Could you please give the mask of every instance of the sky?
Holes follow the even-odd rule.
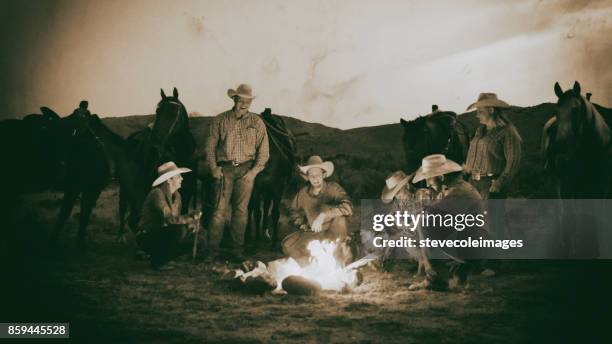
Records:
[[[161,87],[169,94],[175,86],[189,112],[210,116],[231,108],[232,103],[225,92],[241,83],[251,84],[257,97],[250,108],[258,113],[268,106],[276,113],[343,129],[399,122],[400,117],[410,119],[429,112],[432,104],[460,113],[483,92],[497,92],[500,98],[514,105],[527,106],[556,101],[552,85],[558,80],[565,90],[578,80],[585,91],[593,92],[593,100],[605,106],[612,106],[612,0],[589,1],[571,0],[538,1],[534,0],[491,1],[487,0],[438,1],[348,0],[344,1],[248,0],[205,1],[118,0],[22,1],[1,0],[0,5],[0,28],[6,37],[0,57],[0,118],[20,117],[46,105],[62,115],[70,114],[81,99],[87,99],[93,112],[105,117],[154,113]]]

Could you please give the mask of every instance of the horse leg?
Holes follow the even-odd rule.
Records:
[[[270,210],[273,206],[273,202],[271,198],[266,195],[266,197],[263,202],[262,219],[262,230],[264,231],[264,235],[267,240],[271,240],[271,236],[270,232],[272,229],[270,226]]]
[[[194,210],[197,206],[195,201],[197,190],[197,179],[193,176],[185,175],[185,187],[181,189],[181,201],[182,199],[181,212],[182,214],[186,214],[189,210],[190,204],[193,198],[194,201]]]
[[[279,242],[278,224],[280,217],[280,208],[283,192],[279,192],[274,198],[272,210],[271,215],[272,220],[271,224],[272,234],[272,241],[273,245],[277,246]]]
[[[95,189],[91,190],[88,190],[83,193],[81,201],[81,209],[79,230],[77,240],[77,244],[80,249],[85,249],[86,237],[86,229],[89,222],[94,207],[101,193],[102,189]]]
[[[262,239],[262,231],[266,227],[262,226],[262,216],[266,216],[265,215],[262,211],[262,201],[259,197],[255,202],[255,206],[253,210],[255,229],[255,243],[257,244],[261,243]]]
[[[126,214],[127,212],[128,202],[125,188],[120,187],[119,196],[119,230],[117,240],[121,243],[127,243],[125,232]]]
[[[70,190],[64,192],[62,203],[59,215],[53,231],[52,238],[55,242],[59,238],[59,234],[64,227],[71,213],[79,193],[78,191]]]

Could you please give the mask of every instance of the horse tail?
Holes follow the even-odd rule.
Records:
[[[556,117],[553,116],[546,122],[543,128],[541,139],[541,151],[540,153],[544,161],[544,166],[545,170],[552,169],[552,160],[550,146],[552,137],[554,134],[554,129],[556,125]]]

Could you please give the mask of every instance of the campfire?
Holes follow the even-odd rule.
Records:
[[[245,282],[252,278],[261,278],[274,288],[273,294],[283,294],[290,290],[302,289],[314,291],[318,290],[345,291],[354,288],[359,282],[357,269],[376,258],[368,256],[349,265],[345,266],[337,260],[334,254],[338,246],[337,242],[313,240],[307,245],[310,255],[307,265],[301,266],[292,257],[284,258],[269,262],[267,266],[262,262],[257,262],[257,266],[252,270],[246,273],[241,270],[237,270],[235,276]]]

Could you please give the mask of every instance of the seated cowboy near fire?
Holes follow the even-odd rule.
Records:
[[[476,188],[462,179],[462,167],[454,161],[446,159],[443,154],[433,154],[423,158],[421,167],[417,170],[412,180],[413,184],[424,180],[435,196],[432,202],[424,206],[425,213],[432,214],[470,215],[475,216],[483,213],[481,197]],[[448,281],[435,271],[440,270],[435,268],[425,269],[426,277],[423,281],[410,285],[409,290],[427,289],[436,290],[445,290],[449,287],[462,288],[466,287],[469,273],[477,266],[482,264],[481,256],[483,252],[478,247],[468,248],[458,247],[454,253],[447,248],[441,249],[452,259],[448,273]],[[460,231],[441,223],[435,226],[422,228],[423,237],[433,240],[441,240],[451,237],[459,240],[483,238],[487,238],[486,227],[480,227],[476,224],[466,225],[464,229]],[[425,255],[423,259],[429,259]]]
[[[423,209],[423,203],[434,198],[435,194],[432,189],[424,188],[417,188],[410,183],[415,174],[406,175],[403,171],[399,170],[390,174],[385,181],[385,185],[381,193],[381,199],[382,203],[391,205],[388,209],[390,214],[407,212],[411,214],[419,214]],[[374,236],[379,236],[385,239],[394,240],[401,238],[402,236],[409,237],[415,240],[423,239],[421,228],[417,225],[415,229],[409,230],[405,227],[400,228],[394,227],[382,232],[376,234],[370,230],[364,230],[362,233],[362,244],[378,257],[384,268],[389,268],[395,259],[405,258],[406,254],[417,261],[419,265],[419,275],[424,267],[426,273],[430,272],[431,266],[425,256],[427,253],[425,248],[411,248],[407,247],[403,248],[387,247],[381,249],[373,246],[373,242]]]
[[[174,162],[167,162],[158,167],[158,178],[152,183],[152,187],[144,202],[137,233],[137,240],[140,247],[151,256],[151,267],[156,269],[167,263],[183,251],[185,246],[193,244],[193,235],[199,227],[197,226],[201,213],[197,211],[189,215],[181,215],[181,196],[178,191],[181,186],[182,178],[181,174],[192,171],[187,168],[178,168]]]
[[[298,166],[303,178],[308,180],[309,184],[301,188],[291,202],[291,221],[300,231],[291,234],[284,239],[282,245],[283,252],[300,263],[307,262],[309,255],[307,246],[310,241],[317,240],[337,241],[339,243],[336,252],[336,258],[345,264],[352,258],[347,244],[348,234],[347,217],[352,216],[352,204],[345,190],[338,183],[326,181],[334,172],[334,166],[332,162],[324,161],[318,156],[310,156],[305,166]]]

